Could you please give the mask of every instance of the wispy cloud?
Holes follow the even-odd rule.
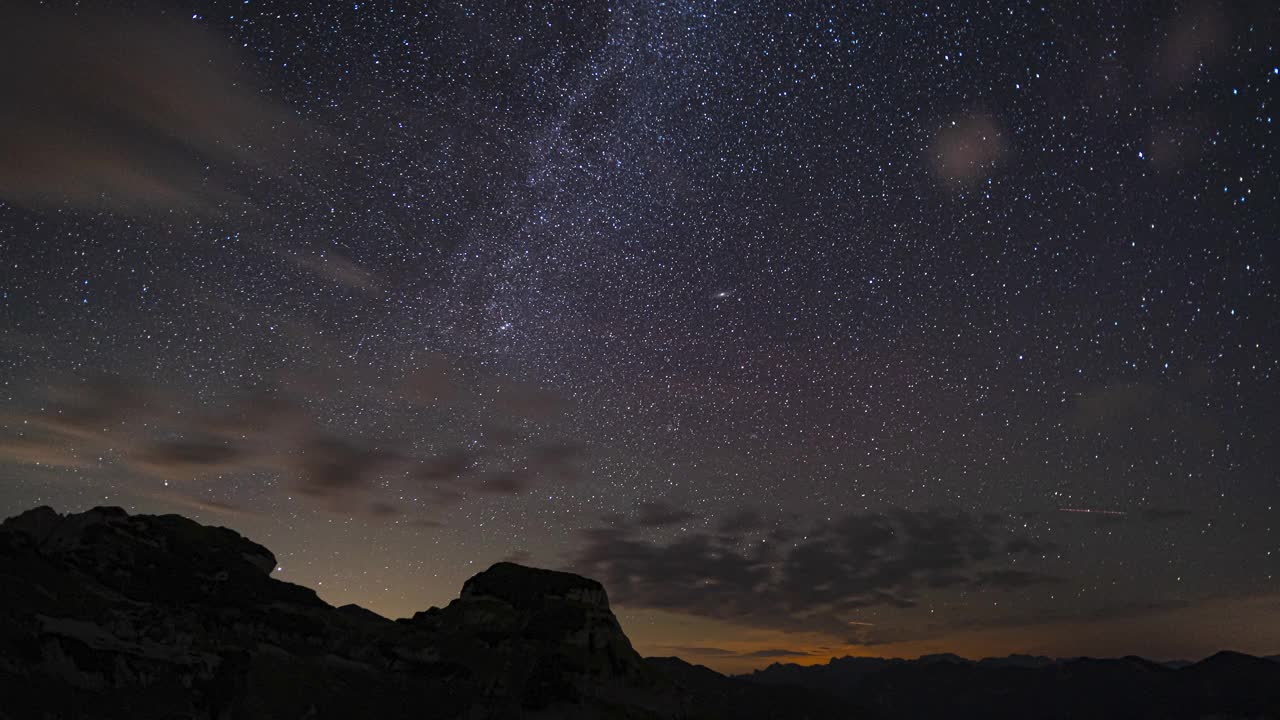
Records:
[[[238,56],[217,39],[195,26],[156,14],[149,19],[129,18],[82,8],[75,15],[21,2],[5,9],[5,21],[0,26],[0,95],[6,99],[0,111],[0,199],[36,207],[104,208],[130,213],[172,209],[202,210],[235,198],[221,181],[240,168],[264,169],[284,156],[283,141],[300,127],[288,109],[255,90],[253,79]]]
[[[80,469],[108,461],[132,471],[136,479],[168,480],[174,495],[211,478],[268,473],[280,478],[282,488],[336,512],[391,519],[433,511],[479,495],[513,495],[525,492],[544,479],[571,477],[585,445],[524,432],[508,432],[501,443],[452,445],[444,433],[414,442],[392,438],[374,438],[333,429],[313,414],[312,406],[286,390],[243,394],[229,409],[209,410],[190,398],[177,396],[160,386],[135,378],[103,376],[53,384],[43,396],[26,403],[29,409],[0,418],[0,461]],[[482,411],[487,424],[499,427],[523,421],[503,408]],[[362,399],[367,406],[386,406],[396,402],[391,392]],[[188,501],[209,503],[189,493]],[[457,387],[459,395],[478,388]],[[421,446],[440,449],[422,453]]]

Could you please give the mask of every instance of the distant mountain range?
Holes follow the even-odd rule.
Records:
[[[268,550],[225,528],[207,527],[177,515],[130,515],[116,507],[66,515],[41,507],[0,523],[0,720],[160,719],[255,720],[261,718],[622,718],[633,720],[808,718],[1280,718],[1280,662],[1227,652],[1178,668],[1134,658],[1055,660],[1021,655],[973,662],[947,654],[906,661],[842,657],[822,666],[775,665],[747,676],[729,677],[675,658],[640,658],[621,629],[600,583],[575,575],[500,563],[469,579],[454,602],[395,622],[353,605],[334,608],[309,589],[270,578],[277,561]]]
[[[924,718],[1280,718],[1280,656],[1261,658],[1225,650],[1198,662],[1156,662],[1133,656],[1116,659],[1073,658],[1065,659],[1020,655],[971,661],[954,655],[932,655],[913,660],[848,657],[832,659],[828,664],[807,667],[780,663],[738,678],[744,681],[777,687],[799,687],[836,696],[864,708],[881,717]]]

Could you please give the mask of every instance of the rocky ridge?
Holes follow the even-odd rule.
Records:
[[[39,507],[0,524],[0,717],[113,718],[469,717],[664,717],[675,704],[664,678],[645,664],[622,632],[599,583],[573,575],[501,563],[469,579],[457,601],[393,622],[356,606],[331,608],[311,590],[269,577],[277,562],[268,550],[228,529],[204,526],[179,516],[132,516],[117,507],[66,515]]]
[[[262,718],[417,718],[421,719],[622,718],[635,720],[881,718],[1280,718],[1280,662],[1225,652],[1195,663],[1159,664],[1138,658],[1057,660],[1023,655],[975,662],[947,654],[912,661],[841,657],[821,666],[775,665],[746,677],[729,677],[675,658],[640,658],[621,629],[600,583],[572,574],[499,563],[467,580],[455,601],[394,622],[355,605],[332,608],[309,589],[271,578],[277,561],[270,551],[228,529],[204,526],[178,515],[131,515],[116,507],[65,515],[40,507],[0,523],[0,720],[164,719],[251,720]]]
[[[118,508],[102,507],[66,516],[42,506],[0,523],[0,720],[164,719],[243,720],[294,718],[465,719],[563,718],[688,719],[848,717],[846,705],[820,693],[750,687],[701,667],[644,660],[636,653],[611,610],[601,583],[572,574],[499,563],[469,579],[453,602],[394,622],[355,605],[332,608],[311,590],[270,577],[277,561],[270,551],[226,528],[204,526],[178,515],[131,515]]]
[[[1017,655],[973,661],[953,655],[926,656],[913,660],[854,657],[833,658],[825,665],[776,664],[737,679],[757,685],[806,689],[816,693],[829,693],[862,706],[881,717],[992,720],[1002,718],[1121,718],[1153,720],[1175,718],[1280,718],[1280,662],[1224,650],[1198,662],[1160,663],[1138,657],[1053,659],[1039,656]]]

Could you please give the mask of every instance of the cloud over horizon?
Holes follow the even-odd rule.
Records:
[[[819,632],[862,643],[877,641],[880,631],[852,622],[859,611],[880,607],[915,608],[924,592],[950,589],[971,591],[1019,589],[1056,580],[1048,575],[1016,566],[1018,561],[1044,553],[1044,544],[1006,530],[1000,517],[938,510],[852,513],[779,534],[754,529],[725,533],[726,522],[716,531],[691,531],[667,543],[648,539],[643,522],[587,529],[569,567],[604,583],[615,603],[632,608],[666,610],[754,627]]]

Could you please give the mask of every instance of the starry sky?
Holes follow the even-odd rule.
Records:
[[[638,650],[734,670],[843,655],[995,654],[1203,656],[1219,649],[1280,653],[1280,462],[1277,131],[1280,14],[1272,2],[918,3],[781,3],[626,0],[573,3],[195,1],[60,3],[18,0],[0,16],[0,515],[47,503],[64,512],[107,504],[230,526],[276,551],[279,577],[396,618],[449,601],[467,577],[502,558],[600,578]]]

